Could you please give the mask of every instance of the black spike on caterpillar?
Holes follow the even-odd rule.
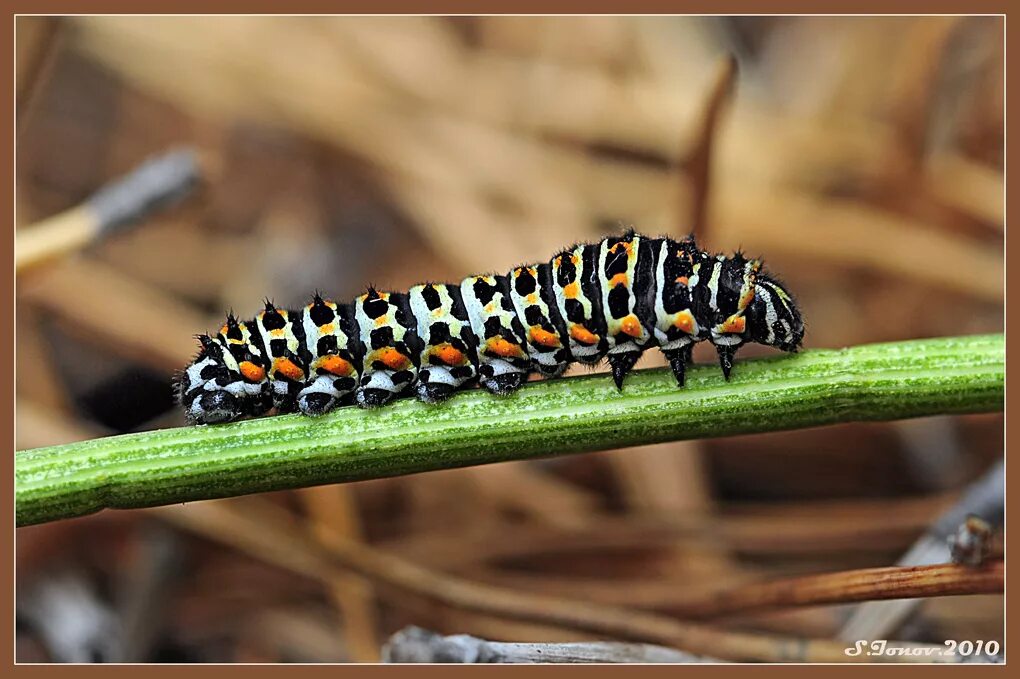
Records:
[[[270,301],[254,320],[240,323],[232,314],[216,336],[200,336],[200,351],[194,362],[177,377],[177,395],[190,423],[218,423],[277,410],[319,416],[341,405],[378,406],[410,394],[427,403],[437,403],[475,382],[496,395],[508,395],[520,387],[532,372],[556,378],[573,362],[592,364],[606,358],[618,388],[643,351],[656,346],[665,355],[681,388],[694,343],[708,341],[716,347],[724,375],[728,380],[737,350],[745,343],[759,343],[793,353],[801,344],[805,327],[791,294],[774,278],[764,272],[760,260],[710,254],[699,249],[693,239],[648,238],[631,231],[593,244],[578,244],[555,255],[548,263],[517,267],[505,275],[472,275],[458,284],[429,283],[415,286],[406,293],[370,290],[346,305],[323,299],[318,293],[303,310],[278,309]]]

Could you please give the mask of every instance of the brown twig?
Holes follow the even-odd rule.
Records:
[[[947,539],[970,514],[976,514],[996,523],[1001,522],[1004,503],[1005,481],[1004,461],[1000,461],[979,478],[970,484],[954,505],[939,515],[929,528],[898,561],[900,566],[913,566],[944,562],[950,559],[950,551]],[[840,638],[847,640],[884,638],[892,634],[907,618],[919,603],[916,599],[870,602],[857,607],[852,613],[840,633]]]
[[[738,67],[735,57],[730,55],[723,61],[705,105],[695,146],[686,152],[683,165],[690,182],[688,217],[687,223],[680,225],[679,234],[692,233],[699,242],[706,233],[706,217],[711,176],[713,150],[720,117],[734,92]]]
[[[22,16],[17,18],[15,31],[17,44],[16,99],[17,127],[19,131],[23,129],[47,84],[55,62],[61,48],[63,19],[55,17]]]
[[[377,619],[371,584],[364,578],[356,575],[336,572],[329,579],[329,587],[332,598],[343,619],[345,640],[352,660],[356,662],[374,662],[379,660],[379,643],[376,635]],[[328,540],[329,534],[334,532],[354,541],[361,541],[360,522],[353,492],[349,486],[335,485],[304,489],[300,495],[310,515],[315,536],[320,540]]]
[[[709,521],[704,514],[691,513],[666,521],[654,516],[623,519],[606,512],[591,513],[585,522],[565,530],[522,525],[500,526],[501,540],[492,541],[490,528],[469,528],[455,534],[414,534],[386,541],[383,545],[386,550],[445,569],[464,569],[475,565],[536,556],[549,553],[590,553],[594,550],[609,550],[669,548],[674,546],[709,547],[713,545],[750,555],[766,556],[853,552],[899,551],[909,545],[929,524],[931,516],[951,504],[953,495],[942,494],[897,501],[803,502],[771,507],[755,504],[716,515]]]
[[[1004,567],[1000,560],[978,568],[949,564],[924,566],[873,568],[815,575],[751,584],[705,595],[693,597],[688,602],[675,602],[669,606],[669,612],[689,618],[706,619],[779,607],[849,603],[864,601],[996,593],[1002,593],[1004,585]]]
[[[591,492],[559,479],[554,475],[546,473],[539,467],[529,464],[507,463],[484,468],[475,468],[464,470],[463,474],[484,498],[501,510],[511,510],[530,519],[559,528],[568,529],[584,524],[592,513],[598,511],[599,498]],[[520,493],[520,488],[530,488],[530,493]]]
[[[266,501],[253,498],[226,502],[192,504],[182,511],[178,506],[153,509],[154,514],[176,525],[235,546],[282,567],[319,579],[345,568],[373,579],[385,590],[391,588],[464,609],[498,614],[508,618],[561,625],[606,637],[663,644],[697,654],[736,660],[776,662],[845,662],[844,644],[823,640],[731,632],[699,624],[682,622],[657,614],[551,596],[544,596],[473,583],[439,573],[332,533],[325,549],[307,539],[289,517]]]
[[[929,132],[930,120],[935,111],[934,98],[938,91],[938,75],[943,65],[944,55],[954,31],[961,23],[961,17],[929,17],[924,20],[913,24],[902,37],[905,44],[904,54],[898,63],[890,65],[890,79],[897,86],[890,89],[893,93],[888,104],[893,124],[902,142],[901,152],[909,164],[909,171],[917,172],[923,163],[925,152],[930,143],[925,139]]]

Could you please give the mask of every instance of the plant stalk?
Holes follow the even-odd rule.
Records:
[[[320,418],[284,415],[221,425],[187,427],[130,434],[17,452],[15,466],[17,526],[87,515],[105,508],[138,508],[453,468],[670,441],[785,430],[847,422],[889,420],[940,414],[999,411],[1004,400],[1004,337],[1000,334],[919,340],[859,346],[840,350],[809,350],[800,354],[740,361],[727,382],[716,365],[689,368],[686,387],[678,388],[667,368],[633,372],[619,393],[605,374],[530,383],[510,398],[498,398],[476,389],[460,393],[444,404],[431,406],[407,399],[373,411],[347,406]]]

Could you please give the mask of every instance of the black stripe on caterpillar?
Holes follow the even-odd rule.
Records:
[[[252,321],[240,322],[231,314],[216,336],[199,335],[200,351],[194,362],[177,377],[176,393],[190,423],[215,423],[264,414],[272,409],[316,416],[349,403],[371,408],[411,394],[434,404],[477,382],[496,395],[508,395],[520,387],[532,372],[556,378],[573,362],[592,364],[607,358],[618,389],[644,350],[657,346],[667,358],[680,387],[695,343],[707,340],[716,347],[724,374],[728,380],[736,351],[745,343],[758,343],[793,352],[801,345],[805,327],[793,297],[776,278],[764,272],[760,260],[710,254],[699,249],[693,239],[647,238],[632,231],[594,243],[575,245],[555,255],[549,262],[517,267],[505,275],[471,275],[458,284],[425,283],[403,293],[371,290],[345,305],[316,296],[301,310],[278,309],[270,301]]]

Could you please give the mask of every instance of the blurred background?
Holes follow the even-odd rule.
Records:
[[[648,234],[696,232],[706,249],[761,254],[797,295],[807,321],[806,348],[1003,330],[1003,20],[995,17],[447,18],[21,17],[17,19],[17,238],[160,153],[193,148],[203,179],[183,200],[107,237],[17,273],[17,449],[184,424],[172,401],[170,378],[195,355],[194,334],[218,328],[227,309],[253,315],[266,295],[280,304],[303,305],[314,289],[349,300],[370,284],[393,289],[546,259],[560,247],[632,226]],[[894,564],[964,489],[1004,455],[1001,414],[832,427],[645,447],[259,496],[322,540],[331,534],[467,581],[667,612],[685,594],[771,577]],[[212,530],[203,534],[143,511],[115,512],[17,530],[18,661],[376,661],[385,638],[407,624],[504,640],[563,641],[592,635],[463,610],[377,589],[372,581],[340,572],[296,573]],[[915,640],[1002,639],[1002,596],[986,595],[926,600],[884,637]],[[852,607],[830,606],[726,618],[724,628],[836,637]],[[639,367],[662,365],[658,352],[648,352]],[[695,360],[715,361],[711,347],[700,346]]]

